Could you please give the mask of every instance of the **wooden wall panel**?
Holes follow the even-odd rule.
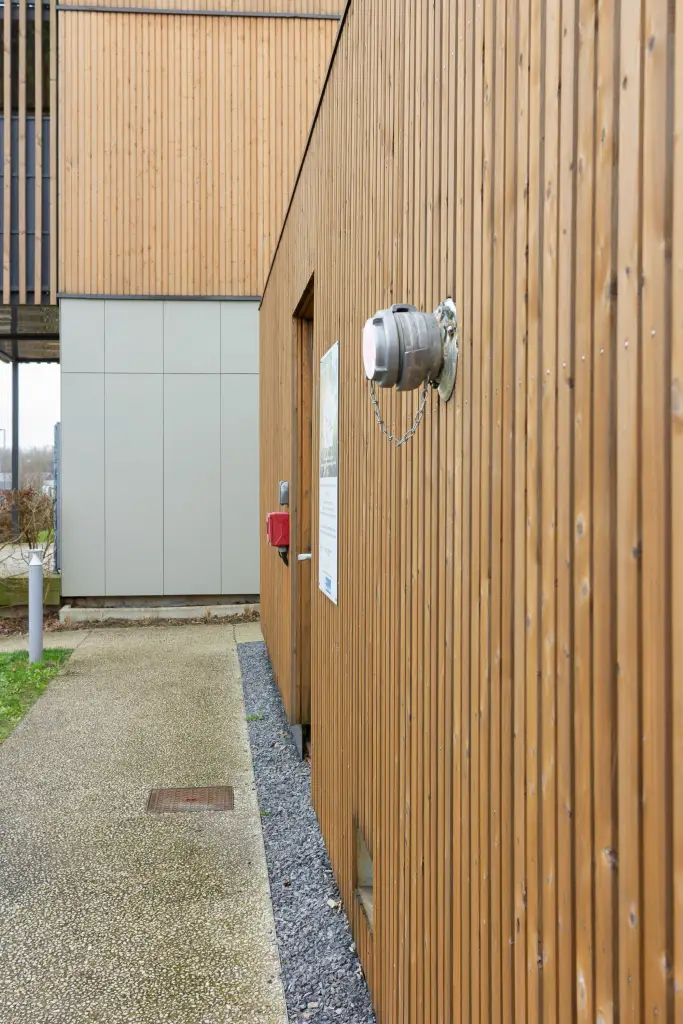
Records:
[[[60,292],[70,294],[259,295],[262,287],[322,83],[337,26],[335,21],[75,13],[59,14],[59,124]]]
[[[283,18],[301,16],[323,16],[338,20],[344,0],[66,0],[64,7],[134,8],[188,11],[206,11],[277,15]]]
[[[453,0],[351,0],[296,190],[266,286],[261,315],[261,516],[277,506],[277,481],[293,478],[293,313],[314,276],[314,468],[318,458],[318,360],[333,342],[340,341],[339,606],[311,591],[313,797],[381,1022],[393,1024],[650,1020],[679,1024],[682,1006],[683,852],[680,805],[683,788],[682,519],[683,430],[682,193],[683,26],[667,1]],[[396,450],[378,431],[363,375],[360,343],[363,321],[377,309],[402,300],[430,310],[451,293],[461,314],[461,360],[456,394],[448,405],[430,393],[426,415],[412,441]],[[292,615],[288,570],[264,541],[261,552],[263,629],[289,713]],[[375,872],[374,931],[354,897],[354,822],[372,847]],[[419,395],[380,392],[385,421],[397,435],[411,423]],[[316,576],[318,496],[313,488],[313,569]]]

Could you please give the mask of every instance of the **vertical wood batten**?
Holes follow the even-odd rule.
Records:
[[[491,542],[491,501],[493,460],[492,431],[494,352],[492,342],[493,263],[493,200],[492,187],[494,151],[493,146],[494,88],[493,77],[495,5],[488,0],[484,7],[482,33],[482,193],[481,262],[481,398],[480,493],[479,595],[480,613],[478,644],[480,669],[479,718],[479,878],[479,930],[480,1020],[491,1020],[491,938],[492,916],[490,883],[491,873],[491,790],[490,737],[492,696],[491,691],[491,571],[490,564]]]
[[[540,364],[542,337],[541,315],[543,300],[541,270],[543,255],[543,207],[540,199],[544,191],[542,162],[543,110],[543,47],[541,38],[543,23],[542,0],[529,0],[529,59],[528,63],[529,97],[527,244],[527,297],[526,418],[526,488],[525,511],[526,551],[526,620],[525,624],[526,758],[526,871],[525,875],[527,932],[527,1020],[532,1024],[542,1018],[541,928],[540,841],[542,826],[540,814],[540,750],[541,728],[540,689],[540,581],[541,559],[540,510],[541,488],[539,451],[541,443],[540,423]]]
[[[501,789],[503,744],[502,740],[503,694],[501,669],[503,580],[502,571],[502,520],[504,440],[503,423],[504,388],[503,345],[496,345],[496,338],[503,338],[504,302],[503,277],[504,273],[505,215],[506,44],[507,3],[495,5],[495,20],[491,37],[491,70],[494,101],[492,143],[491,212],[492,307],[490,341],[492,370],[491,387],[491,496],[489,517],[490,549],[488,584],[491,594],[489,649],[490,692],[491,696],[489,842],[491,863],[490,874],[490,921],[487,938],[490,948],[489,1019],[495,1024],[503,1020],[505,999],[503,982],[504,934],[503,890],[501,885],[503,849]]]
[[[594,130],[595,0],[580,0],[577,27],[576,85],[577,119],[576,189],[575,306],[575,349],[573,383],[574,412],[573,521],[573,543],[574,657],[573,661],[575,790],[574,810],[575,838],[576,999],[578,1020],[591,1021],[595,1020],[593,869],[593,787],[594,783],[592,739],[592,604],[590,599],[592,583],[593,534],[590,473],[592,437],[592,415],[591,400],[593,345],[592,307],[594,246],[593,241],[594,182],[593,175]]]
[[[525,435],[527,374],[527,313],[528,167],[530,124],[529,107],[529,46],[530,38],[529,7],[526,0],[518,0],[516,67],[517,71],[515,112],[517,121],[518,163],[515,199],[517,218],[515,265],[516,318],[515,333],[515,475],[514,486],[515,504],[513,525],[514,533],[514,706],[513,717],[514,765],[514,806],[515,978],[515,1017],[521,1021],[527,1018],[527,896],[526,873],[526,691],[525,687],[526,623],[526,523],[525,509],[526,443]]]
[[[672,961],[669,926],[671,883],[668,852],[671,848],[671,813],[667,793],[670,774],[668,732],[670,717],[668,678],[669,664],[668,649],[671,639],[668,577],[670,566],[668,523],[668,418],[665,413],[670,336],[667,253],[671,246],[668,200],[672,167],[667,159],[647,159],[649,154],[670,152],[667,144],[668,118],[661,116],[667,109],[667,69],[669,50],[667,0],[646,0],[645,15],[646,40],[643,63],[642,214],[641,373],[641,442],[643,454],[641,483],[642,633],[642,706],[643,772],[642,777],[643,877],[646,881],[647,899],[643,904],[644,1018],[652,1020],[668,1016],[669,965]]]
[[[558,283],[557,363],[558,367],[557,423],[557,631],[556,658],[557,690],[557,803],[558,849],[564,851],[557,864],[557,891],[558,999],[560,1007],[567,1007],[572,1020],[576,1012],[574,876],[573,833],[574,795],[572,726],[573,722],[573,601],[572,578],[573,556],[572,457],[573,451],[574,293],[574,259],[576,216],[574,174],[576,145],[575,134],[575,80],[576,40],[573,4],[563,3],[561,9],[561,80],[565,85],[560,94]]]
[[[673,84],[674,120],[673,149],[672,281],[671,286],[672,304],[671,384],[669,412],[671,417],[671,483],[672,489],[671,512],[672,536],[672,622],[683,622],[683,537],[675,525],[683,521],[683,24],[677,19],[673,51],[674,65],[670,70],[670,80]],[[673,1024],[680,1024],[683,1019],[683,816],[673,811],[673,955],[671,977],[673,992]],[[683,805],[683,686],[679,683],[683,675],[683,630],[675,629],[672,635],[672,673],[673,695],[672,719],[673,739],[672,745],[673,763],[672,807],[676,809]]]
[[[19,0],[18,51],[18,155],[17,163],[18,173],[17,183],[18,187],[18,256],[19,304],[25,304],[27,297],[27,215],[26,205],[27,195],[27,73],[27,12],[28,0]]]
[[[455,619],[453,582],[457,538],[454,509],[457,480],[457,395],[453,410],[440,409],[442,429],[439,472],[444,492],[440,513],[444,538],[439,600],[440,613],[445,621],[438,635],[443,645],[438,684],[439,696],[444,702],[443,713],[439,708],[439,718],[443,720],[443,775],[442,800],[439,807],[437,845],[443,852],[443,868],[442,889],[437,895],[443,933],[440,969],[441,1019],[453,1019],[454,940],[453,919],[454,892],[458,886],[456,861],[457,849],[453,841],[453,804],[457,781],[458,744],[456,734],[456,703],[455,680],[457,657],[454,640]],[[443,95],[441,109],[441,166],[436,168],[436,181],[447,181],[442,197],[442,213],[439,233],[441,245],[441,277],[440,294],[455,293],[454,245],[457,174],[455,158],[457,147],[456,135],[457,99],[456,58],[459,47],[457,37],[457,10],[452,4],[442,8]],[[399,502],[400,485],[394,484],[393,500]]]
[[[462,671],[462,738],[463,746],[461,814],[461,916],[459,927],[461,942],[461,969],[460,1012],[464,1020],[471,1018],[472,954],[471,936],[472,908],[471,840],[472,726],[471,619],[472,461],[474,351],[473,346],[473,314],[474,304],[472,283],[474,194],[473,187],[474,129],[473,125],[475,66],[474,27],[474,1],[466,0],[464,32],[464,126],[463,135],[464,197],[461,213],[464,233],[461,254],[463,265],[463,301],[464,305],[462,383],[465,405],[463,435],[463,473],[461,503],[462,528],[460,580],[462,589],[461,613]]]
[[[4,135],[3,139],[4,153],[3,169],[4,173],[3,192],[3,255],[2,288],[3,303],[9,303],[11,292],[11,194],[12,172],[11,148],[12,132],[12,96],[11,92],[12,72],[12,8],[10,3],[5,3],[3,12],[4,42],[3,114],[4,120]]]
[[[619,998],[620,1020],[627,1024],[642,1020],[643,977],[641,972],[643,896],[641,889],[642,826],[641,821],[641,722],[640,718],[641,652],[641,576],[639,568],[641,529],[639,501],[640,455],[639,352],[639,284],[641,261],[639,238],[641,202],[640,158],[641,28],[641,0],[621,5],[618,206],[617,393],[617,593],[621,596],[617,604],[618,728],[618,822],[619,890],[618,897],[619,957]]]
[[[616,240],[615,197],[615,101],[618,95],[618,80],[615,76],[616,19],[614,2],[599,5],[596,60],[595,181],[595,218],[593,300],[593,352],[592,517],[594,537],[593,564],[593,738],[595,786],[593,853],[595,868],[595,1009],[605,1024],[612,1024],[617,1014],[617,931],[616,927],[617,849],[616,792],[613,767],[616,754],[616,726],[615,617],[612,596],[614,584],[616,515],[614,507],[615,407],[614,371],[616,366],[615,265]]]
[[[517,189],[517,123],[516,100],[517,50],[517,0],[507,0],[506,22],[505,99],[505,161],[503,169],[504,262],[502,344],[504,360],[503,377],[503,466],[501,532],[502,553],[501,558],[501,688],[502,692],[501,731],[501,930],[502,973],[501,1016],[503,1024],[509,1024],[515,1018],[515,896],[514,879],[515,857],[514,832],[514,738],[513,733],[514,685],[514,565],[515,439],[514,435],[516,380],[515,375],[516,317],[515,264],[517,221],[515,200]]]
[[[340,604],[335,609],[313,588],[313,797],[382,1024],[569,1019],[640,1021],[646,1004],[669,1024],[679,1008],[682,855],[676,808],[681,764],[680,654],[672,622],[680,597],[678,441],[681,319],[677,296],[680,144],[656,109],[671,109],[680,132],[678,38],[668,45],[663,78],[656,45],[645,54],[661,0],[624,3],[550,0],[451,0],[441,5],[353,0],[264,296],[262,315],[262,479],[269,492],[290,465],[291,420],[278,395],[291,370],[286,329],[308,279],[316,278],[315,394],[319,356],[340,338]],[[379,434],[368,404],[358,353],[362,321],[376,309],[406,299],[426,309],[452,291],[461,315],[461,358],[456,394],[447,406],[433,397],[412,443],[396,453]],[[279,685],[287,694],[290,606],[281,589],[287,575],[264,544],[262,555],[264,628]],[[353,815],[372,838],[376,872],[376,928],[371,936],[354,899]],[[654,607],[664,597],[658,630],[673,638],[656,659],[644,643],[644,609]],[[380,393],[386,422],[404,429],[412,417],[415,396]],[[665,325],[659,362],[644,370],[648,304]],[[645,869],[644,818],[654,822],[659,862]],[[643,480],[646,435],[661,445],[646,494]],[[646,584],[642,574],[647,538],[663,572]],[[662,207],[673,195],[672,229],[662,234]],[[668,352],[671,359],[672,437],[668,441]],[[673,243],[672,280],[667,279],[667,239]],[[646,697],[645,655],[654,686]],[[651,155],[673,150],[673,165]]]
[[[543,206],[542,295],[542,331],[540,373],[541,524],[540,659],[542,705],[541,728],[541,768],[542,838],[541,861],[541,925],[543,1020],[560,1019],[558,999],[557,888],[557,864],[559,852],[557,846],[557,675],[556,614],[557,546],[557,482],[556,478],[558,369],[557,360],[559,222],[558,213],[559,174],[560,72],[561,19],[558,5],[547,4],[545,23],[545,64],[543,169],[541,202]]]

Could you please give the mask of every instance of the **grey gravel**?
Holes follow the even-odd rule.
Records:
[[[256,719],[247,722],[263,830],[266,856],[289,1022],[314,1021],[318,1024],[367,1024],[375,1021],[368,989],[316,817],[310,801],[310,765],[301,761],[294,746],[264,642],[238,643],[246,715]],[[328,900],[340,905],[336,910],[329,905]]]

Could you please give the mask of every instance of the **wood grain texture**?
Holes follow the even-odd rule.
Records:
[[[678,29],[673,52],[674,64],[669,77],[673,87],[674,118],[673,159],[673,207],[671,220],[673,229],[672,276],[672,294],[671,401],[669,409],[671,425],[672,620],[679,623],[683,617],[683,538],[680,529],[673,530],[673,524],[683,520],[683,31]],[[675,1024],[683,1023],[683,815],[673,814],[673,898],[672,902],[674,959],[672,969]],[[680,807],[683,800],[683,687],[679,684],[683,673],[683,630],[676,629],[672,638],[672,731],[673,779],[672,796],[674,808]]]
[[[313,467],[318,461],[319,359],[334,341],[340,341],[339,606],[311,590],[311,710],[313,797],[381,1024],[505,1022],[682,1020],[683,852],[680,805],[683,788],[682,503],[683,372],[681,131],[683,27],[665,0],[510,0],[352,1],[264,295],[261,319],[261,514],[277,506],[277,481],[294,478],[292,317],[315,274]],[[449,293],[456,299],[461,323],[461,359],[456,393],[448,405],[430,394],[423,422],[411,443],[393,450],[376,427],[363,374],[360,339],[365,318],[395,301],[409,301],[428,311]],[[277,680],[291,714],[291,613],[288,570],[264,542],[261,553],[263,627]],[[374,929],[354,899],[354,822],[358,822],[374,856]],[[418,395],[381,391],[379,404],[394,434],[411,424]],[[317,572],[318,495],[314,479],[312,502],[313,578]]]
[[[64,0],[64,6],[91,7],[136,8],[187,11],[220,11],[257,14],[312,15],[330,15],[339,17],[344,0]]]
[[[309,20],[176,18],[172,16],[72,13],[59,14],[59,217],[59,291],[70,294],[259,295],[293,183],[337,28],[336,22]]]
[[[670,80],[673,84],[674,120],[673,177],[674,187],[672,220],[673,230],[672,287],[673,299],[671,369],[671,466],[672,496],[671,514],[672,530],[672,617],[674,622],[681,622],[683,614],[683,539],[680,529],[673,529],[673,524],[683,520],[683,26],[679,23],[676,28],[676,42],[673,49],[674,63]],[[683,1023],[683,815],[673,814],[674,842],[673,858],[674,872],[673,917],[674,961],[672,967],[675,1024]],[[673,690],[672,724],[673,734],[673,807],[680,807],[683,802],[683,688],[680,681],[683,676],[683,630],[675,630],[672,639],[672,668]]]

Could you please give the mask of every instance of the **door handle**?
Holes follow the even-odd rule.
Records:
[[[298,554],[297,559],[300,563],[301,562],[309,560],[312,560],[312,555],[311,551],[306,553],[302,553]]]

